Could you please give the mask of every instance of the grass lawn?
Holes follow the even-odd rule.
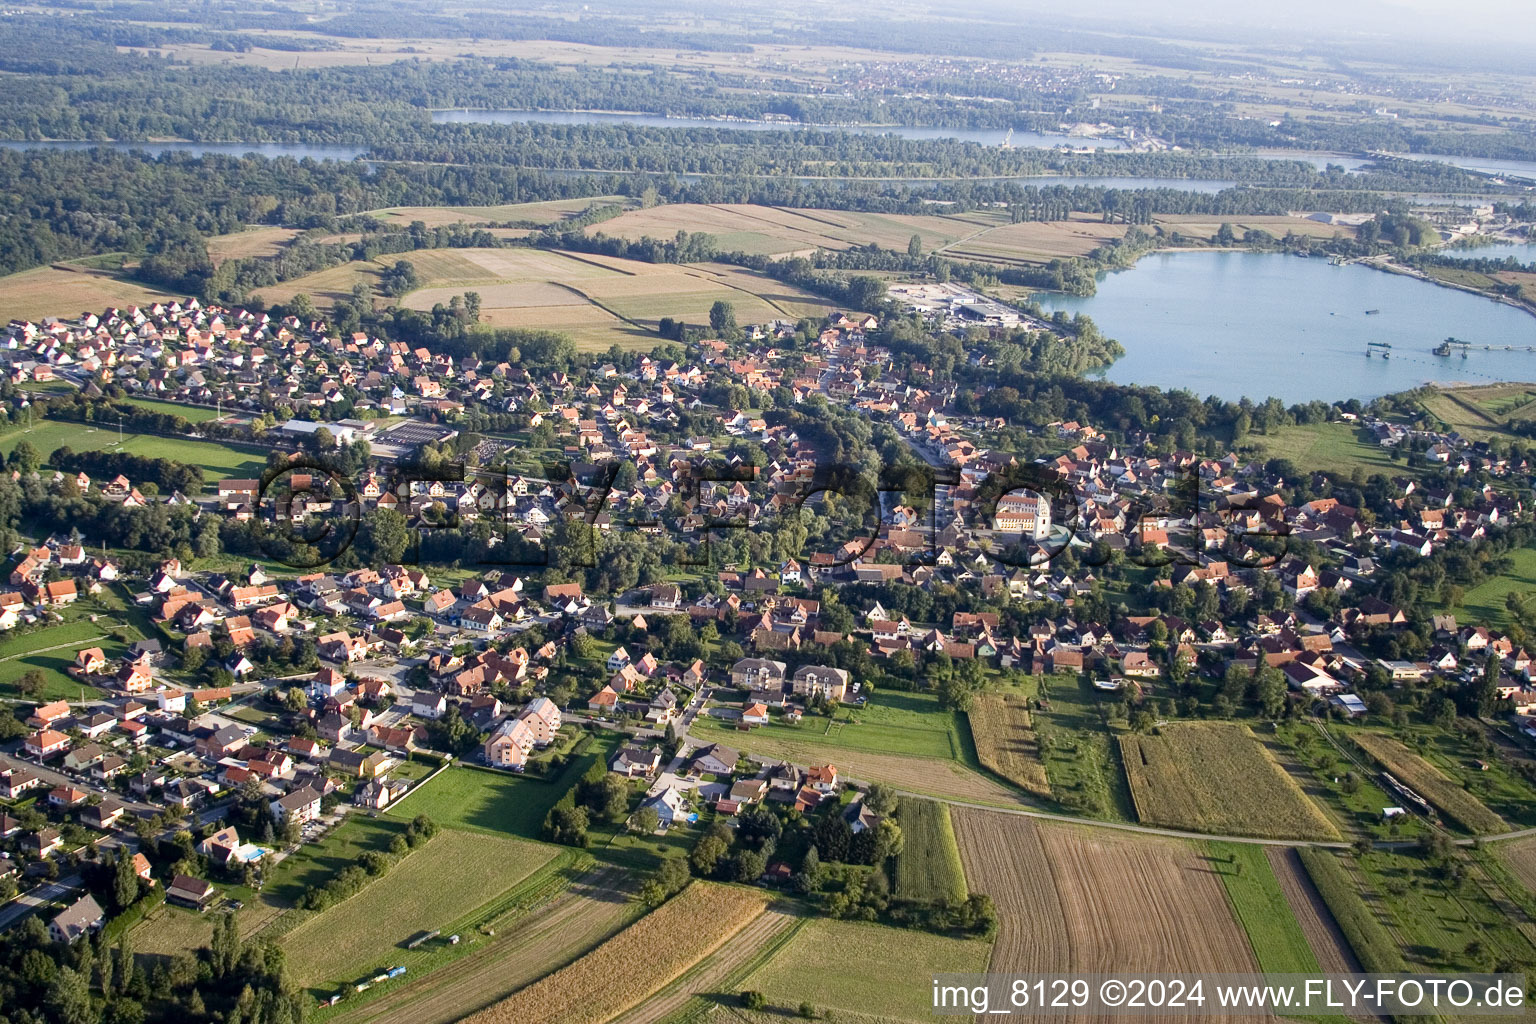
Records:
[[[121,451],[144,457],[169,459],[201,467],[210,482],[227,477],[257,477],[265,467],[265,456],[254,449],[243,449],[216,442],[123,432]],[[45,461],[59,447],[69,446],[78,452],[118,447],[119,435],[115,425],[103,424],[95,427],[77,423],[39,419],[32,428],[14,427],[0,437],[0,453],[8,454],[25,438]]]
[[[590,751],[587,755],[573,759],[561,775],[550,781],[521,777],[507,772],[456,765],[450,767],[390,808],[386,814],[408,820],[423,812],[443,827],[537,838],[549,810],[584,771],[594,755]]]
[[[104,616],[93,623],[84,617],[9,637],[0,642],[0,694],[19,697],[13,685],[24,674],[34,669],[43,673],[46,683],[40,698],[45,700],[64,699],[79,700],[82,688],[91,696],[97,692],[68,675],[66,670],[73,665],[78,649],[99,645],[110,658],[123,654],[123,645],[111,637],[109,631],[115,628],[127,628],[132,634],[138,631],[113,618]],[[70,610],[83,608],[83,603],[72,606]]]
[[[1249,436],[1243,444],[1257,447],[1266,459],[1282,458],[1289,460],[1304,471],[1317,470],[1348,476],[1358,467],[1368,476],[1375,473],[1393,474],[1412,473],[1405,462],[1393,461],[1388,451],[1369,439],[1363,429],[1351,424],[1339,422],[1286,426],[1270,434]]]
[[[1086,679],[1070,674],[1042,678],[1050,710],[1035,711],[1033,720],[1053,798],[1067,809],[1112,820],[1136,821],[1134,806],[1119,757],[1118,746],[1112,742],[1112,728],[1101,716],[1101,706],[1120,700],[1118,694],[1096,692]],[[1017,689],[1030,694],[1040,684],[1030,679]]]
[[[809,922],[765,965],[747,979],[740,987],[762,991],[771,1007],[792,1012],[804,1001],[822,1011],[833,1009],[884,1021],[930,1021],[932,973],[972,973],[986,971],[991,945],[978,940],[964,940],[876,924],[820,919]],[[856,955],[836,956],[838,950],[856,951]]]
[[[298,852],[286,858],[273,870],[271,878],[263,887],[263,899],[292,903],[308,888],[324,884],[346,867],[353,865],[362,853],[369,850],[387,853],[391,840],[405,830],[406,822],[387,818],[372,818],[353,814],[341,825],[329,833],[319,842],[302,846]]]
[[[560,852],[556,847],[454,830],[444,830],[424,846],[405,856],[382,878],[371,883],[358,895],[308,920],[284,936],[281,943],[302,985],[350,981],[366,970],[394,966],[384,961],[421,932],[444,927],[517,885]]]
[[[1536,548],[1526,547],[1513,550],[1507,553],[1513,564],[1508,572],[1492,577],[1466,591],[1460,604],[1454,608],[1444,609],[1456,614],[1460,622],[1483,624],[1493,627],[1503,627],[1510,624],[1511,618],[1506,605],[1506,598],[1512,592],[1527,593],[1536,589]]]
[[[194,424],[212,420],[218,417],[217,411],[195,406],[160,400],[131,397],[124,400],[128,403],[153,412],[180,416]]]
[[[1263,847],[1251,844],[1210,842],[1207,861],[1221,878],[1238,920],[1246,932],[1261,970],[1267,973],[1319,973],[1321,968],[1274,875]]]
[[[864,708],[840,707],[832,720],[810,716],[797,725],[787,725],[776,719],[765,728],[767,735],[855,750],[965,760],[968,754],[955,713],[941,707],[934,695],[880,690]],[[690,730],[730,745],[737,730],[701,716]]]

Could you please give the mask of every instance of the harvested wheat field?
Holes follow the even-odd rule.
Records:
[[[1061,972],[1110,973],[1134,964],[1136,972],[1258,972],[1246,935],[1234,918],[1221,882],[1191,843],[1079,826],[1039,823],[1026,817],[955,807],[953,817],[971,890],[990,894],[999,912],[1000,929],[989,969],[993,973]],[[1166,1019],[1213,1020],[1209,1014]]]
[[[765,912],[770,896],[764,892],[695,881],[685,891],[579,960],[466,1019],[475,1024],[598,1024],[631,1009],[685,973]]]
[[[1536,836],[1507,842],[1502,842],[1493,847],[1498,858],[1529,891],[1536,892]]]
[[[1139,820],[1144,824],[1217,833],[1287,839],[1340,839],[1337,829],[1274,759],[1246,726],[1222,723],[1187,723],[1164,726],[1156,735],[1125,734],[1117,738]]]
[[[1303,867],[1295,850],[1283,847],[1269,847],[1265,851],[1276,879],[1323,973],[1358,973],[1363,970],[1334,918]]]
[[[1030,792],[1043,797],[1050,796],[1050,789],[1027,704],[1027,698],[1017,694],[978,694],[968,717],[978,756],[982,765],[991,771]]]
[[[1125,225],[1103,223],[1099,218],[1079,213],[1070,221],[1026,222],[996,226],[952,244],[943,250],[945,255],[1008,265],[1046,263],[1053,259],[1084,256],[1109,241],[1122,237],[1127,229]]]
[[[15,318],[36,320],[48,316],[72,317],[82,312],[100,313],[111,306],[145,305],[175,297],[150,286],[133,281],[109,271],[75,267],[52,266],[38,268],[0,277],[0,323]]]
[[[779,911],[769,910],[742,929],[696,968],[629,1011],[614,1019],[610,1024],[650,1024],[666,1020],[681,1009],[693,998],[720,991],[726,983],[788,935],[802,919]]]
[[[636,241],[645,238],[671,239],[679,230],[713,235],[718,251],[741,251],[758,255],[781,255],[823,249],[836,250],[873,243],[888,249],[905,250],[911,237],[917,234],[925,251],[935,249],[983,229],[986,225],[964,217],[937,215],[888,215],[862,212],[798,209],[739,204],[669,204],[631,212],[586,228],[589,235],[601,234]]]
[[[1497,833],[1507,830],[1508,826],[1501,818],[1470,793],[1399,741],[1383,734],[1370,732],[1353,732],[1351,736],[1359,747],[1388,772],[1428,801],[1446,817],[1473,833]]]
[[[500,931],[486,946],[332,1019],[331,1024],[448,1024],[486,1007],[573,961],[617,933],[638,911],[628,892],[615,886],[623,879],[617,868],[591,872],[560,895]]]
[[[549,225],[582,214],[590,208],[627,202],[624,197],[607,196],[556,200],[496,206],[433,206],[398,207],[369,211],[369,215],[392,225],[404,226],[419,220],[431,228],[459,223],[474,225],[514,222],[541,225]]]
[[[228,234],[209,237],[205,242],[210,257],[215,266],[229,259],[272,257],[300,233],[297,229],[277,227],[249,228]]]

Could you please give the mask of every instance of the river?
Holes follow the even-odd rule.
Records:
[[[1478,157],[1468,157],[1433,154],[1396,154],[1399,158],[1447,163],[1464,169],[1499,176],[1522,179],[1522,183],[1536,183],[1536,161],[1512,160]]]
[[[1104,333],[1120,341],[1127,353],[1104,373],[1113,382],[1187,389],[1202,397],[1213,394],[1226,399],[1278,397],[1287,403],[1374,398],[1431,381],[1536,381],[1536,340],[1536,316],[1479,296],[1356,265],[1335,267],[1322,258],[1303,259],[1285,254],[1209,251],[1150,254],[1131,269],[1101,275],[1096,296],[1038,295],[1044,309],[1088,313]],[[1432,356],[1431,350],[1450,335],[1474,345],[1467,358]],[[1365,356],[1368,341],[1391,344],[1391,359]]]

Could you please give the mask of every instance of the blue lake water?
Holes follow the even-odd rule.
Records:
[[[1398,154],[1401,158],[1442,162],[1465,169],[1509,177],[1519,178],[1531,183],[1536,183],[1536,161],[1511,160],[1477,157],[1469,157],[1429,154]]]
[[[1447,257],[1464,257],[1468,259],[1502,259],[1513,256],[1518,262],[1525,264],[1536,262],[1536,242],[1529,243],[1501,243],[1473,247],[1448,249],[1442,251]]]
[[[1115,382],[1187,389],[1202,397],[1213,394],[1226,399],[1278,397],[1285,401],[1368,399],[1434,381],[1536,381],[1536,334],[1536,316],[1482,297],[1359,266],[1332,267],[1326,260],[1268,253],[1194,252],[1153,254],[1132,269],[1102,275],[1095,297],[1036,296],[1044,309],[1086,313],[1127,351],[1105,374]],[[1432,356],[1431,350],[1450,335],[1474,345],[1467,358]],[[1365,356],[1368,341],[1391,344],[1391,359]]]

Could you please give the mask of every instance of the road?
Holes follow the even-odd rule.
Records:
[[[71,875],[66,878],[37,887],[28,893],[19,896],[0,908],[0,931],[5,930],[32,912],[78,889],[82,883],[80,875]]]

